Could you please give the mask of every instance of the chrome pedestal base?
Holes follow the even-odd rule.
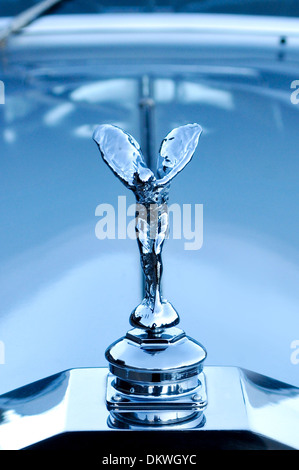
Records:
[[[205,381],[205,375],[202,373],[196,376],[197,386],[189,391],[184,393],[183,392],[168,396],[158,395],[160,396],[151,395],[153,396],[134,394],[132,388],[130,393],[120,391],[120,387],[117,387],[117,378],[111,374],[108,375],[106,400],[108,409],[113,417],[112,422],[117,426],[123,427],[126,423],[130,425],[133,424],[156,426],[172,425],[174,424],[196,422],[196,427],[203,419],[203,412],[207,405],[207,397]]]
[[[150,429],[161,430],[171,430],[173,426],[177,428],[179,425],[180,430],[188,430],[198,428],[204,425],[205,419],[203,412],[169,412],[165,411],[153,412],[135,412],[120,413],[111,411],[108,421],[110,427],[118,430],[131,429],[137,426],[145,431]]]
[[[205,349],[196,341],[187,336],[183,330],[174,327],[152,336],[143,329],[132,329],[122,338],[111,345],[106,351],[106,355],[111,373],[108,379],[107,390],[107,404],[108,410],[113,412],[114,417],[120,414],[119,418],[123,423],[127,418],[129,423],[154,425],[177,424],[194,418],[198,421],[207,405],[207,396],[204,375],[202,371],[206,353]]]
[[[299,389],[295,387],[255,373],[233,367],[219,367],[205,366],[204,371],[208,397],[208,403],[201,420],[192,419],[176,424],[161,426],[123,423],[120,427],[120,420],[116,423],[106,405],[108,368],[96,368],[74,369],[60,373],[0,396],[0,450],[14,450],[26,448],[40,449],[97,449],[97,459],[102,455],[121,453],[125,455],[139,455],[141,459],[148,453],[152,454],[160,449],[162,453],[171,452],[179,453],[184,452],[197,454],[201,449],[279,449],[283,448],[299,449]]]

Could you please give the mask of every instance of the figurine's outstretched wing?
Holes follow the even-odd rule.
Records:
[[[191,159],[197,146],[202,129],[197,123],[193,124],[190,124],[173,129],[166,137],[161,144],[158,160],[157,169],[157,173],[159,180],[157,180],[157,185],[163,185],[169,183],[185,166]]]
[[[105,124],[97,127],[94,132],[93,137],[94,141],[97,143],[103,159],[124,184],[132,189],[135,189],[137,183],[147,183],[150,179],[155,180],[154,174],[146,165],[139,145],[133,137],[116,126]]]

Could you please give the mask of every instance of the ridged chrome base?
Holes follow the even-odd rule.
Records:
[[[116,342],[107,349],[106,354],[111,373],[108,378],[106,403],[108,408],[122,423],[126,420],[130,422],[153,425],[177,424],[194,418],[198,421],[207,405],[207,398],[203,368],[203,363],[206,357],[206,351],[199,343],[187,336],[180,328],[169,328],[159,335],[149,336],[148,332],[140,329],[130,330],[127,335]]]
[[[124,393],[119,386],[119,380],[110,374],[108,375],[106,400],[108,409],[113,417],[117,427],[125,423],[155,426],[177,424],[192,420],[196,420],[197,426],[201,421],[203,417],[203,411],[207,405],[207,397],[204,373],[202,373],[191,380],[189,379],[180,383],[161,386],[162,387],[149,384],[146,387],[142,385],[149,393],[140,394],[132,388]],[[196,383],[197,385],[193,388],[189,388],[184,392],[184,387]],[[171,392],[158,394],[161,389]],[[156,387],[157,389],[157,394],[154,393]],[[176,393],[173,391],[176,387]]]
[[[203,412],[167,412],[167,411],[156,413],[141,412],[135,413],[124,413],[126,414],[111,411],[108,421],[109,428],[118,429],[131,429],[138,425],[139,429],[161,429],[165,430],[165,427],[170,430],[174,427],[181,430],[198,428],[203,426],[205,422],[205,417]]]

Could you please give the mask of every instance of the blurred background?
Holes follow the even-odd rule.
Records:
[[[168,239],[164,247],[163,293],[179,311],[182,329],[205,346],[208,352],[207,364],[242,367],[299,386],[299,358],[294,345],[299,344],[298,155],[299,104],[295,81],[299,79],[299,4],[295,1],[124,1],[62,0],[16,31],[10,32],[9,27],[19,14],[40,2],[20,0],[3,0],[0,6],[0,31],[6,31],[0,52],[0,79],[5,85],[5,103],[0,105],[0,339],[3,353],[0,368],[0,393],[69,368],[105,366],[104,350],[129,329],[129,314],[142,298],[142,277],[136,240],[100,240],[95,236],[96,208],[101,203],[113,205],[117,214],[118,196],[126,196],[128,207],[135,199],[103,162],[91,137],[95,125],[105,123],[117,125],[134,136],[145,147],[143,98],[150,98],[155,105],[149,110],[154,152],[150,159],[153,166],[162,139],[175,127],[196,121],[203,127],[203,133],[192,161],[172,183],[169,203],[203,205],[203,246],[198,250],[185,250],[185,240]]]
[[[64,0],[54,5],[52,10],[47,12],[47,14],[55,13],[62,14],[85,13],[105,13],[110,12],[114,13],[121,12],[129,13],[132,12],[137,13],[160,12],[221,13],[230,14],[261,15],[288,16],[286,17],[298,16],[299,12],[299,6],[297,0],[199,0],[197,1],[187,0],[102,0]],[[41,2],[38,0],[3,0],[0,10],[2,16],[7,16],[16,15],[28,8]]]

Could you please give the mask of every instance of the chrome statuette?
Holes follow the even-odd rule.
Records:
[[[202,129],[198,124],[189,124],[172,130],[162,142],[157,161],[156,175],[147,166],[140,147],[133,137],[116,126],[102,125],[95,130],[93,137],[98,146],[103,159],[121,181],[134,192],[136,199],[136,209],[135,228],[145,282],[145,292],[144,299],[133,311],[130,316],[130,322],[133,327],[125,336],[111,345],[106,352],[111,374],[108,384],[107,406],[112,412],[112,416],[119,418],[146,424],[164,424],[177,423],[191,418],[202,419],[202,410],[206,407],[207,401],[204,377],[202,371],[207,352],[198,342],[186,336],[185,332],[177,327],[180,320],[177,312],[170,302],[162,296],[161,287],[162,265],[162,249],[169,230],[168,198],[171,180],[190,162],[197,146]]]

